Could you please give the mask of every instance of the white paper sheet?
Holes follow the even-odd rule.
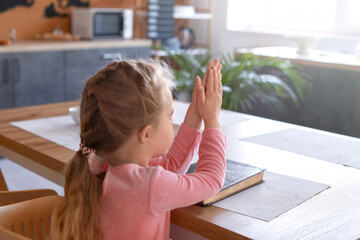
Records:
[[[72,150],[77,151],[79,147],[80,139],[79,132],[80,134],[80,126],[75,124],[71,117],[68,115],[64,116],[61,116],[31,120],[12,122],[10,124],[25,130],[48,140]]]

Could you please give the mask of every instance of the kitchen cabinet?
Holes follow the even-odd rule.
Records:
[[[63,101],[64,97],[63,70],[63,52],[59,51],[48,51],[46,52],[31,52],[15,53],[13,54],[14,64],[14,76],[15,74],[14,83],[14,101],[13,107],[16,107],[51,103]]]
[[[0,108],[7,108],[34,105],[48,103],[58,102],[63,100],[64,93],[63,82],[63,58],[61,52],[51,52],[21,52],[0,54],[1,71],[0,88],[1,97]]]
[[[13,95],[11,94],[13,87],[12,80],[10,75],[11,67],[11,54],[0,54],[0,109],[7,108],[13,104]]]
[[[86,80],[111,61],[115,59],[142,58],[146,58],[150,56],[150,48],[146,46],[142,47],[93,48],[89,49],[85,48],[76,50],[72,50],[64,49],[56,51],[45,50],[39,51],[26,51],[0,52],[0,109],[25,106],[43,104],[80,99],[80,95]]]
[[[101,49],[81,50],[65,51],[65,77],[66,99],[67,101],[80,99],[81,93],[85,83],[88,78],[90,77],[113,60],[141,58],[145,58],[150,56],[150,48],[140,47],[131,47],[127,48],[115,48]]]

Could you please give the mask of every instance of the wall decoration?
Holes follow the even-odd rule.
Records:
[[[9,1],[5,0],[1,0],[3,1],[0,1],[0,13],[4,12],[12,8],[19,7],[17,6],[22,6],[31,7],[33,4],[35,0],[13,0]]]
[[[135,8],[135,0],[0,0],[0,39],[6,40],[9,39],[9,33],[14,29],[16,30],[17,40],[34,39],[36,35],[55,31],[53,29],[60,28],[65,33],[71,32],[70,22],[71,14],[71,10],[76,7],[86,7],[121,8]],[[148,0],[139,0],[143,2]]]
[[[44,16],[48,18],[59,17],[66,17],[70,15],[71,7],[89,7],[90,3],[90,1],[74,0],[53,0],[46,8],[44,12]]]

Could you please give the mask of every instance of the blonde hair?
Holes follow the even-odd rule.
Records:
[[[155,121],[164,107],[163,88],[174,88],[173,74],[167,65],[163,62],[151,60],[128,60],[110,63],[87,81],[83,91],[80,110],[81,114],[81,142],[85,147],[96,149],[96,153],[104,155],[109,154],[120,147],[127,139],[134,130],[139,129]],[[102,232],[98,224],[100,200],[102,189],[103,177],[93,175],[90,171],[87,156],[78,151],[71,160],[66,168],[65,195],[62,201],[54,211],[52,219],[52,239],[66,240],[77,239],[96,239],[102,237]]]

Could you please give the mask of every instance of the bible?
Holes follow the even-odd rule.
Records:
[[[227,159],[226,162],[226,171],[224,184],[221,190],[216,194],[198,203],[199,205],[206,206],[223,199],[241,191],[263,182],[263,177],[265,169],[260,168],[247,164]],[[196,163],[190,164],[187,174],[192,173],[196,170]]]

